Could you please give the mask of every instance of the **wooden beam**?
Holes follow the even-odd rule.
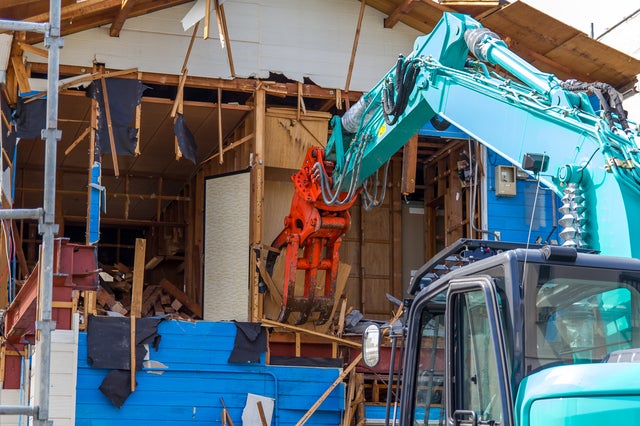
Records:
[[[361,5],[355,33],[351,56],[344,91],[348,93],[354,64],[361,28],[364,12],[366,5],[366,0],[361,0]]]
[[[281,327],[297,333],[303,333],[322,338],[332,342],[335,342],[341,345],[356,348],[361,348],[361,343],[351,341],[336,337],[332,335],[325,334],[311,330],[306,329],[292,325],[286,324],[264,318],[259,320],[264,326],[275,327]]]
[[[392,13],[388,15],[388,17],[384,19],[384,28],[393,28],[399,21],[402,15],[406,14],[412,9],[415,4],[415,0],[405,0],[395,8]]]
[[[222,28],[225,39],[225,44],[230,70],[231,75],[234,79],[236,77],[234,65],[233,61],[229,35],[228,31],[224,5],[220,5],[219,11],[221,18],[222,24]]]
[[[91,130],[91,127],[87,127],[81,134],[81,135],[77,137],[71,145],[66,149],[64,153],[66,157],[73,149],[75,149],[78,144],[84,140]]]
[[[225,152],[235,148],[240,145],[248,141],[253,139],[255,135],[256,134],[252,133],[234,142],[223,148],[222,152]],[[206,163],[206,162],[211,160],[221,154],[219,153],[221,152],[217,152],[211,156],[205,160],[204,160],[202,164]]]
[[[210,24],[211,4],[211,0],[205,0],[205,4],[204,33],[204,37],[203,35],[204,40],[207,40],[210,36]]]
[[[417,156],[418,140],[418,135],[416,134],[404,145],[403,150],[401,190],[401,194],[406,195],[415,192]]]
[[[11,60],[19,88],[22,93],[27,93],[31,91],[29,81],[29,75],[26,69],[23,61],[22,56],[12,56]]]
[[[362,359],[362,352],[360,352],[350,364],[318,399],[314,404],[296,424],[296,426],[300,426],[304,425],[315,412],[322,403],[337,386],[343,381],[345,377],[351,373],[351,372]]]
[[[28,44],[28,43],[20,41],[18,41],[18,44],[23,51],[35,54],[36,55],[41,57],[48,58],[48,50]]]
[[[113,164],[114,174],[117,178],[119,175],[119,170],[114,136],[113,132],[111,116],[106,82],[105,78],[101,78],[101,83],[103,94],[103,99],[108,131],[111,153]]]
[[[109,33],[110,37],[119,37],[122,28],[132,8],[136,2],[136,0],[121,0],[121,4],[120,9],[117,15],[113,21],[110,28]]]
[[[211,89],[221,88],[225,90],[244,93],[253,93],[259,87],[274,95],[278,93],[284,96],[298,96],[298,83],[278,83],[271,81],[238,78],[230,79],[188,76],[184,87]],[[157,73],[142,72],[140,78],[143,83],[178,86],[180,78],[179,74],[173,75]],[[303,84],[304,97],[312,99],[336,99],[336,89],[330,88],[324,88],[311,84]],[[67,75],[80,75],[86,73],[86,67],[67,65],[60,65],[60,73]],[[47,73],[47,63],[29,62],[32,73]],[[351,91],[347,93],[342,91],[342,98],[355,103],[362,95],[361,91]],[[105,77],[113,76],[118,70],[105,70]],[[134,76],[122,75],[122,78],[137,78]]]

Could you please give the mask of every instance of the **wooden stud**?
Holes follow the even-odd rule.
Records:
[[[136,319],[137,317],[133,315],[130,315],[130,378],[131,382],[130,389],[133,393],[136,389]]]
[[[345,369],[332,384],[318,399],[314,404],[296,424],[296,426],[304,425],[315,412],[322,403],[329,395],[344,379],[356,366],[360,362],[362,358],[362,353],[359,353],[351,363]]]
[[[300,357],[301,355],[301,337],[300,332],[296,332],[294,333],[295,339],[295,355],[296,357]]]
[[[354,63],[358,45],[361,28],[364,12],[366,5],[366,0],[361,0],[361,5],[353,44],[351,56],[345,86],[345,92],[349,91],[350,84]]]
[[[5,378],[6,360],[6,345],[5,347],[4,343],[0,349],[0,380],[4,382]]]
[[[226,152],[237,147],[238,146],[244,143],[253,139],[255,135],[256,134],[252,133],[248,135],[247,135],[223,148],[222,152]],[[220,152],[216,152],[216,153],[204,160],[202,164],[203,164],[211,160],[220,155]]]
[[[257,401],[257,406],[261,422],[262,426],[268,426],[266,419],[266,418],[262,404],[262,402],[261,401]]]
[[[91,130],[91,127],[87,127],[81,134],[64,152],[65,156],[67,156],[72,150],[76,148],[78,144],[84,140],[89,134]]]
[[[337,330],[337,336],[341,338],[343,334],[344,330],[346,314],[347,301],[346,299],[342,299]]]
[[[31,91],[30,85],[28,80],[29,76],[24,64],[22,56],[12,56],[11,60],[19,88],[22,93],[27,93]]]
[[[109,139],[114,170],[114,174],[117,178],[119,175],[119,170],[116,151],[115,142],[112,125],[111,115],[109,103],[107,90],[106,79],[103,77],[100,79],[103,93],[103,98],[108,131]]]
[[[402,169],[401,192],[404,195],[410,194],[415,192],[416,178],[416,171],[418,147],[418,135],[416,134],[404,145],[402,159]]]
[[[146,240],[138,238],[136,240],[134,260],[133,280],[131,304],[130,311],[130,356],[131,392],[136,391],[136,318],[141,317],[143,287],[144,283],[144,270],[146,247]]]
[[[350,374],[347,387],[347,391],[346,408],[342,426],[350,426],[351,424],[354,413],[353,408],[351,403],[354,399],[355,395],[355,386],[356,388],[355,377],[356,373],[353,369]]]
[[[250,213],[252,218],[250,229],[251,241],[251,245],[258,245],[263,241],[264,227],[263,217],[264,213],[264,156],[266,144],[266,91],[263,89],[257,89],[254,94],[255,103],[254,112],[254,130],[255,134],[254,143],[254,155],[251,173],[251,182],[252,192],[251,209]],[[259,321],[258,303],[259,299],[258,283],[259,279],[258,274],[254,271],[251,278],[250,288],[251,310],[251,321]]]
[[[157,206],[156,219],[160,222],[161,216],[162,199],[163,183],[163,179],[160,175],[160,177],[158,177],[158,195]]]
[[[181,75],[177,90],[176,98],[175,98],[173,106],[171,110],[170,117],[175,118],[180,103],[183,97],[183,92],[185,84],[187,77],[188,71],[186,68]]]
[[[210,24],[211,4],[211,0],[205,0],[205,16],[204,21],[205,19],[204,28],[204,40],[206,40],[211,37],[210,36]]]
[[[223,398],[221,397],[220,396],[220,400],[222,407],[223,405],[223,411],[226,415],[226,419],[228,422],[230,426],[234,426],[234,424],[229,414]]]
[[[141,115],[142,101],[136,106],[135,115],[135,126],[137,133],[137,138],[136,145],[134,153],[137,157],[141,152],[140,146],[141,142]],[[142,78],[142,73],[138,71],[138,80],[140,81]]]
[[[222,23],[222,28],[225,39],[225,45],[230,69],[231,77],[235,78],[236,77],[234,65],[232,55],[229,36],[224,8],[224,4],[219,5],[219,11]]]
[[[220,42],[223,49],[225,48],[225,38],[226,34],[224,32],[221,13],[220,12],[220,5],[218,0],[213,0],[214,2],[214,7],[215,11],[219,37]]]
[[[217,128],[218,132],[218,152],[220,153],[219,158],[219,164],[223,164],[224,160],[223,159],[224,150],[223,145],[223,140],[222,117],[222,107],[221,109],[222,101],[222,89],[218,87],[217,92],[218,97],[217,112],[218,124]]]
[[[131,307],[131,316],[141,317],[142,297],[144,282],[144,278],[146,246],[146,239],[137,238],[135,244],[134,266],[133,271],[133,281]]]

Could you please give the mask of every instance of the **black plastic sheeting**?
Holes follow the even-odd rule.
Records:
[[[187,126],[183,115],[178,113],[173,128],[174,128],[174,132],[177,138],[179,148],[185,158],[196,164],[197,162],[197,147],[195,142],[195,138]]]
[[[302,357],[288,356],[272,356],[270,358],[270,365],[298,366],[313,367],[342,368],[343,366],[343,360],[339,358]]]
[[[132,79],[105,78],[115,147],[117,155],[135,155],[135,150],[137,143],[137,130],[130,125],[134,120],[136,107],[140,104],[142,95],[147,86],[143,85],[141,81]],[[98,128],[96,134],[96,143],[101,154],[111,153],[111,149],[103,95],[102,84],[100,80],[94,80],[87,90],[87,95],[98,102]]]
[[[12,111],[10,107],[6,102],[4,96],[0,96],[1,108],[4,118],[0,120],[0,127],[2,134],[2,146],[8,154],[9,158],[13,159],[16,145],[16,140],[17,136],[16,132],[13,128],[11,129],[8,128],[5,121],[12,122]]]
[[[37,99],[26,103],[24,98],[19,98],[16,107],[16,109],[13,116],[16,123],[17,131],[17,137],[25,139],[34,139],[41,136],[41,132],[46,126],[46,106],[47,100],[44,98]]]
[[[236,328],[236,336],[233,349],[228,360],[229,363],[256,363],[260,362],[260,354],[267,351],[267,338],[265,330],[260,323],[242,322],[235,322]]]
[[[130,339],[130,327],[131,319],[127,317],[101,317],[89,316],[87,332],[87,357],[88,364],[95,368],[111,369],[99,387],[100,391],[118,408],[122,406],[129,395],[131,386]],[[149,344],[157,351],[161,336],[157,333],[158,325],[163,318],[136,318],[136,370],[140,370],[146,354],[145,344]]]

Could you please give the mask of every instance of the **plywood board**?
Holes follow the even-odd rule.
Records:
[[[269,167],[275,167],[296,170],[300,168],[309,148],[313,146],[326,146],[328,131],[328,124],[331,114],[319,112],[311,112],[298,118],[296,110],[280,108],[268,108],[266,116],[266,130],[267,140],[265,158],[265,165]]]
[[[247,171],[210,178],[205,181],[204,248],[204,298],[203,319],[207,321],[219,321],[228,320],[247,321],[249,304],[249,277],[250,175]]]

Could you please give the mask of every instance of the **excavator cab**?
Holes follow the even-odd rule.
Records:
[[[578,418],[592,403],[602,411],[598,418],[603,425],[620,416],[632,423],[640,419],[640,387],[628,372],[640,370],[640,363],[633,363],[640,346],[640,262],[636,259],[611,258],[560,247],[545,247],[532,249],[494,250],[495,254],[456,269],[428,284],[413,298],[407,320],[407,332],[401,396],[396,402],[402,408],[399,415],[400,425],[477,425],[552,424],[556,421]],[[422,281],[433,267],[421,268],[414,281]],[[449,251],[442,256],[450,263],[456,255]],[[617,407],[623,410],[617,413],[606,407]]]

